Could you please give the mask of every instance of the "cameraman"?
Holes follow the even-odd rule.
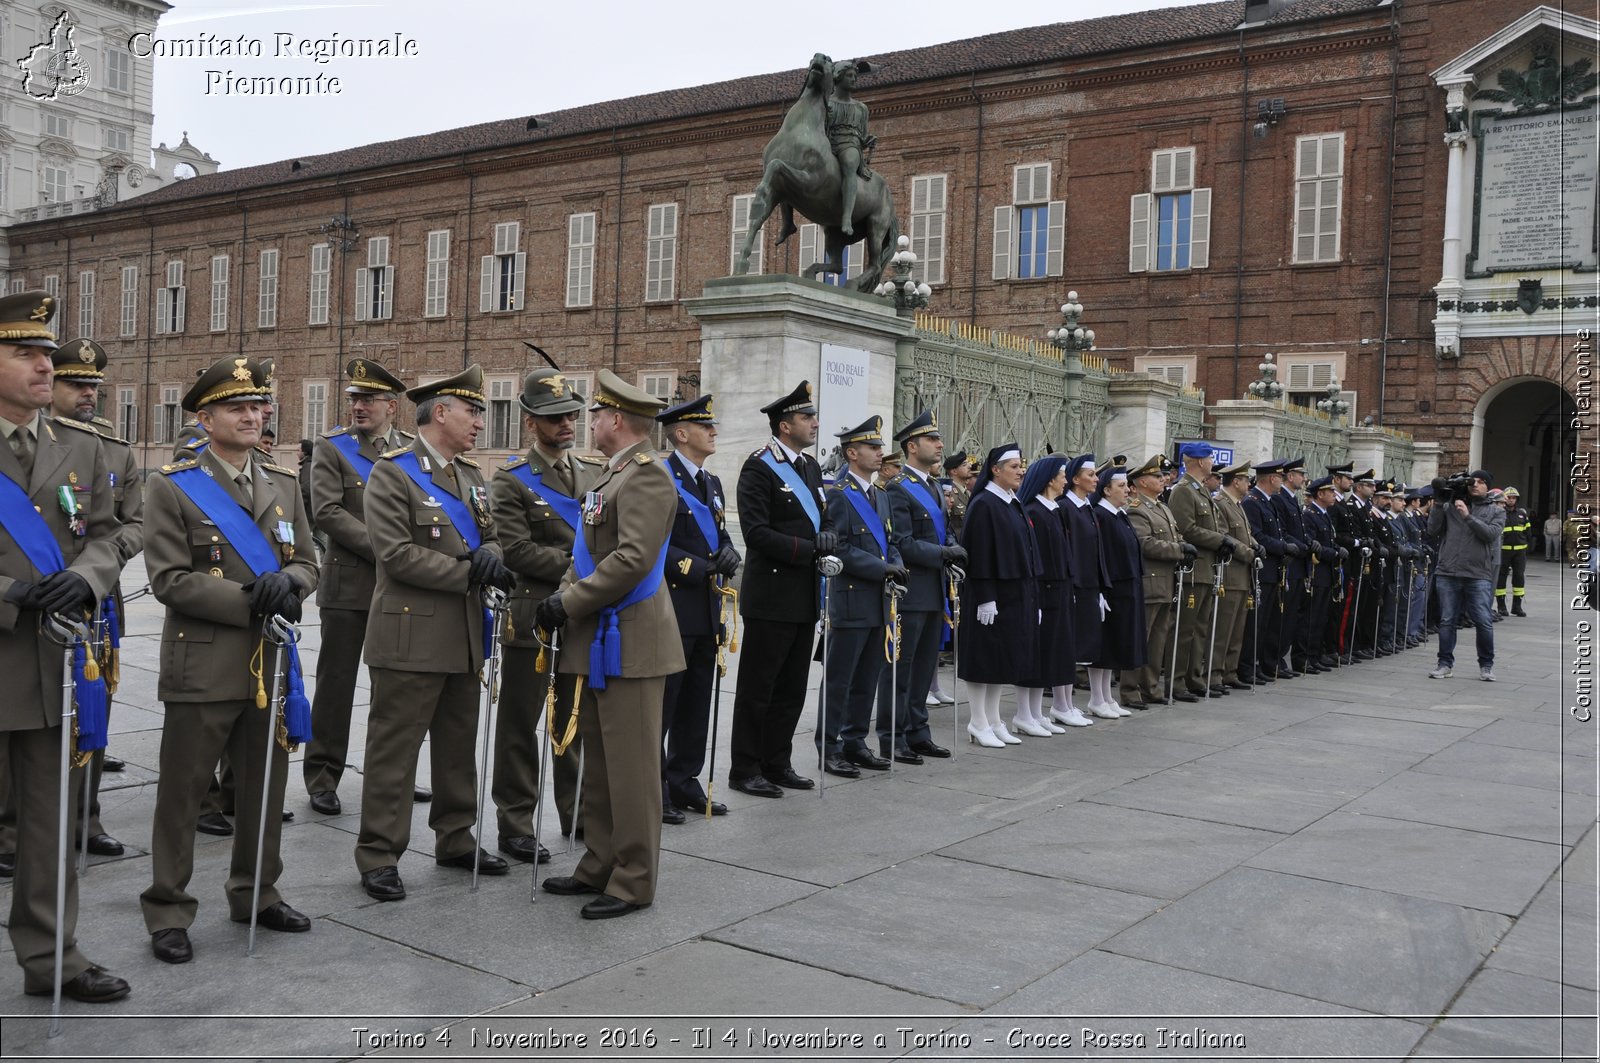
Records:
[[[1494,681],[1494,647],[1491,596],[1499,558],[1499,541],[1505,522],[1505,510],[1488,499],[1493,475],[1482,469],[1471,471],[1463,493],[1460,477],[1433,480],[1435,505],[1428,524],[1428,534],[1438,542],[1436,585],[1441,614],[1438,636],[1438,665],[1429,678],[1451,678],[1458,624],[1463,608],[1475,629],[1481,681]]]

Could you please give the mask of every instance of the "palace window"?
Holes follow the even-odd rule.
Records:
[[[569,308],[587,307],[593,305],[594,258],[596,235],[596,216],[593,212],[570,215],[569,220],[567,276],[565,305]]]
[[[1342,190],[1344,133],[1305,136],[1297,139],[1294,244],[1295,263],[1337,262],[1340,255],[1340,221]]]
[[[526,253],[518,250],[520,227],[519,222],[506,222],[495,225],[493,254],[483,256],[481,262],[480,311],[487,312],[522,310],[523,305],[526,264]]]
[[[1209,245],[1211,189],[1194,187],[1195,148],[1161,149],[1152,153],[1151,192],[1133,195],[1130,206],[1129,272],[1168,271],[1207,268],[1209,261]]]
[[[389,260],[390,248],[390,238],[386,236],[368,239],[367,265],[357,270],[357,296],[356,317],[357,321],[387,320],[392,317],[394,269]]]
[[[450,229],[429,231],[427,238],[427,251],[424,317],[445,317],[447,312],[449,255],[450,251]]]

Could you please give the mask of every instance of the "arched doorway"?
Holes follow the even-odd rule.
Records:
[[[1559,383],[1540,377],[1521,377],[1504,381],[1487,391],[1475,410],[1472,446],[1472,465],[1492,471],[1497,487],[1514,485],[1520,490],[1520,505],[1541,520],[1553,511],[1564,514],[1573,503],[1570,479],[1570,453],[1573,441],[1569,426],[1576,411],[1575,401]]]

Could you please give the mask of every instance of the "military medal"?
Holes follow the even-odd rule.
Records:
[[[603,522],[605,505],[605,500],[602,493],[590,491],[586,493],[582,509],[584,523],[589,526],[598,526]]]
[[[215,545],[210,548],[209,555],[209,561],[214,564],[219,563],[222,559],[222,552],[220,547]]]
[[[87,522],[77,501],[74,487],[63,485],[58,488],[57,495],[59,504],[63,511],[67,515],[70,529],[75,536],[82,537],[87,536]]]

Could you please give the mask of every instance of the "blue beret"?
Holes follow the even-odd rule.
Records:
[[[1181,448],[1180,457],[1201,459],[1214,457],[1216,450],[1206,441],[1197,441],[1184,444]]]

